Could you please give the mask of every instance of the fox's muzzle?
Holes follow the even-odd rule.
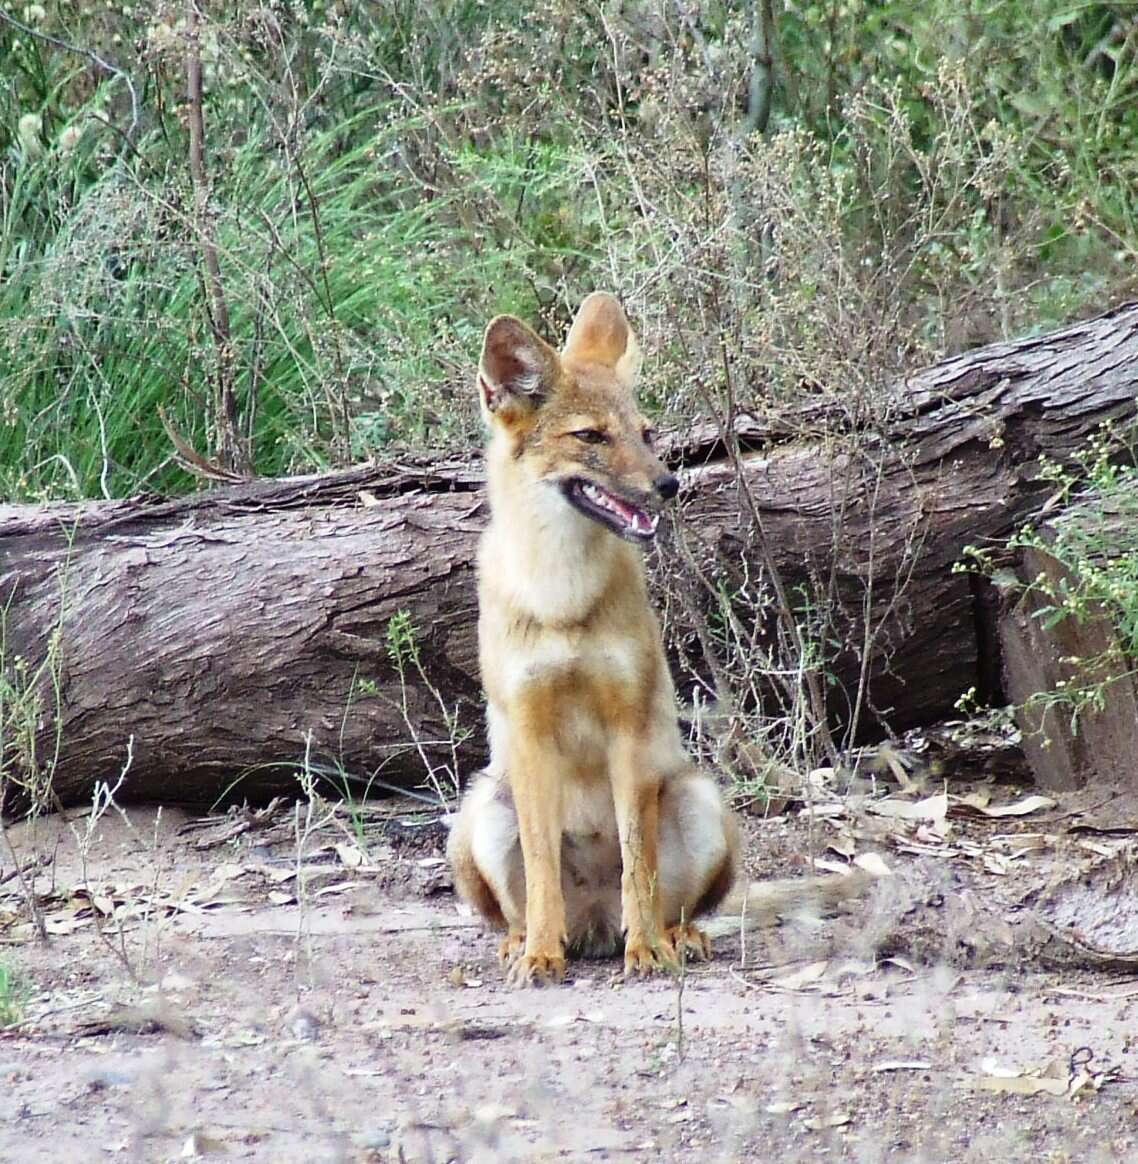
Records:
[[[676,496],[679,490],[679,480],[675,475],[669,472],[665,472],[656,478],[653,483],[655,490],[664,501],[670,501]]]

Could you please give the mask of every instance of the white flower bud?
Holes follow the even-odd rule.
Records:
[[[35,113],[28,113],[20,117],[17,126],[17,138],[24,152],[31,156],[38,156],[42,148],[40,137],[42,122],[41,114]]]
[[[82,136],[83,132],[82,128],[74,123],[65,127],[61,132],[57,140],[57,146],[62,154],[69,155],[74,151]]]

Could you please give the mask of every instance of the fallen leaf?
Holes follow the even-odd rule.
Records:
[[[1055,807],[1057,803],[1055,799],[1040,795],[1032,795],[1014,803],[989,808],[985,811],[985,815],[995,817],[1020,816]]]
[[[342,863],[349,868],[358,868],[364,863],[365,855],[356,844],[336,843],[335,850]]]
[[[261,1046],[267,1042],[268,1036],[260,1032],[251,1030],[237,1032],[225,1038],[222,1044],[227,1047],[246,1047]]]
[[[875,877],[885,877],[892,876],[892,871],[880,855],[873,852],[868,852],[854,857],[853,864]]]
[[[814,865],[817,870],[821,870],[841,875],[845,875],[850,871],[847,863],[833,861],[823,858],[819,858],[814,861]]]
[[[957,803],[982,811],[990,804],[991,798],[990,793],[985,790],[970,793],[958,798]]]
[[[517,1116],[516,1108],[494,1103],[487,1103],[476,1108],[472,1113],[477,1123],[490,1124]]]
[[[776,1101],[769,1104],[765,1107],[765,1111],[770,1114],[789,1114],[799,1110],[803,1107],[801,1102],[786,1100],[788,1101]]]
[[[80,918],[73,913],[59,913],[51,915],[46,915],[43,919],[46,932],[50,935],[62,936],[72,933],[82,926],[90,924],[90,917]]]
[[[1023,834],[1013,834],[1003,837],[993,838],[993,840],[1007,845],[1009,851],[1008,855],[1011,860],[1016,860],[1030,853],[1043,851],[1052,847],[1057,843],[1057,837],[1052,834],[1040,833],[1034,834],[1027,833]]]
[[[1029,1071],[1006,1067],[992,1057],[986,1057],[981,1063],[982,1075],[976,1084],[980,1089],[999,1093],[1025,1095],[1045,1094],[1064,1095],[1068,1092],[1069,1079],[1066,1069],[1053,1060],[1043,1067]]]
[[[1055,806],[1057,802],[1052,798],[1040,795],[1031,795],[1009,804],[991,806],[971,803],[969,797],[961,798],[955,808],[962,808],[989,818],[1018,817]]]
[[[842,1127],[850,1123],[852,1118],[850,1113],[838,1110],[824,1117],[807,1119],[803,1121],[805,1127],[811,1130],[819,1130]]]
[[[946,820],[918,824],[915,834],[917,840],[930,844],[943,846],[949,830],[949,824]],[[949,854],[942,849],[943,856]]]
[[[185,1140],[180,1154],[181,1158],[192,1158],[207,1154],[225,1153],[226,1149],[224,1144],[216,1138],[200,1133],[195,1132]]]
[[[903,820],[937,822],[944,822],[948,807],[948,797],[946,793],[939,793],[916,802],[911,802],[893,798],[868,802],[867,810],[877,815]]]
[[[1067,1093],[1068,1087],[1067,1081],[1037,1076],[1017,1075],[1019,1076],[984,1076],[978,1080],[979,1089],[999,1093],[1024,1095],[1047,1094],[1059,1096]]]
[[[804,805],[800,810],[799,815],[812,816],[819,819],[827,819],[840,817],[848,813],[845,803],[835,802],[810,805]]]
[[[892,841],[898,852],[921,856],[929,856],[941,858],[948,858],[956,855],[959,851],[957,847],[947,845],[942,842],[938,844],[920,844],[898,838]]]
[[[856,852],[856,844],[853,838],[843,834],[828,841],[826,847],[837,854],[849,860],[855,856]]]
[[[1113,857],[1119,850],[1118,846],[1113,844],[1097,842],[1085,839],[1081,839],[1076,842],[1079,848],[1096,856],[1107,858]]]
[[[875,973],[878,967],[875,961],[858,961],[852,959],[835,965],[830,976],[837,981],[852,977],[863,977]]]
[[[357,881],[344,881],[335,883],[320,887],[313,892],[312,896],[316,898],[345,892],[350,889],[357,888],[365,884],[365,882]]]
[[[777,988],[788,990],[797,990],[816,983],[823,977],[829,964],[829,960],[820,960],[808,964],[780,978],[772,980],[771,985]]]

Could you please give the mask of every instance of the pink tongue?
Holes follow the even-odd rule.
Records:
[[[615,506],[620,517],[628,526],[637,531],[647,531],[650,527],[650,520],[644,512],[626,503],[611,493],[607,493],[607,498],[611,504]]]

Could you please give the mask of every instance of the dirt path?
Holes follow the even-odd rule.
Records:
[[[1138,1158],[1134,1048],[1138,986],[1085,973],[1056,975],[1004,964],[978,968],[873,958],[881,926],[862,905],[851,916],[749,936],[744,966],[739,938],[720,939],[713,964],[690,967],[684,978],[623,982],[616,963],[579,963],[563,988],[516,992],[502,986],[491,937],[456,907],[438,857],[439,829],[422,821],[320,820],[286,807],[252,827],[236,816],[202,828],[177,812],[107,813],[89,832],[53,821],[11,832],[22,859],[43,855],[39,884],[52,941],[32,942],[13,876],[0,882],[0,957],[27,984],[23,1023],[0,1034],[0,1161],[166,1161],[203,1156],[252,1161],[758,1160],[809,1161],[1114,1161]],[[751,854],[785,868],[804,838],[786,821],[753,823]],[[985,881],[969,867],[969,892],[985,892]],[[1077,1096],[1061,1094],[1075,1073]]]

